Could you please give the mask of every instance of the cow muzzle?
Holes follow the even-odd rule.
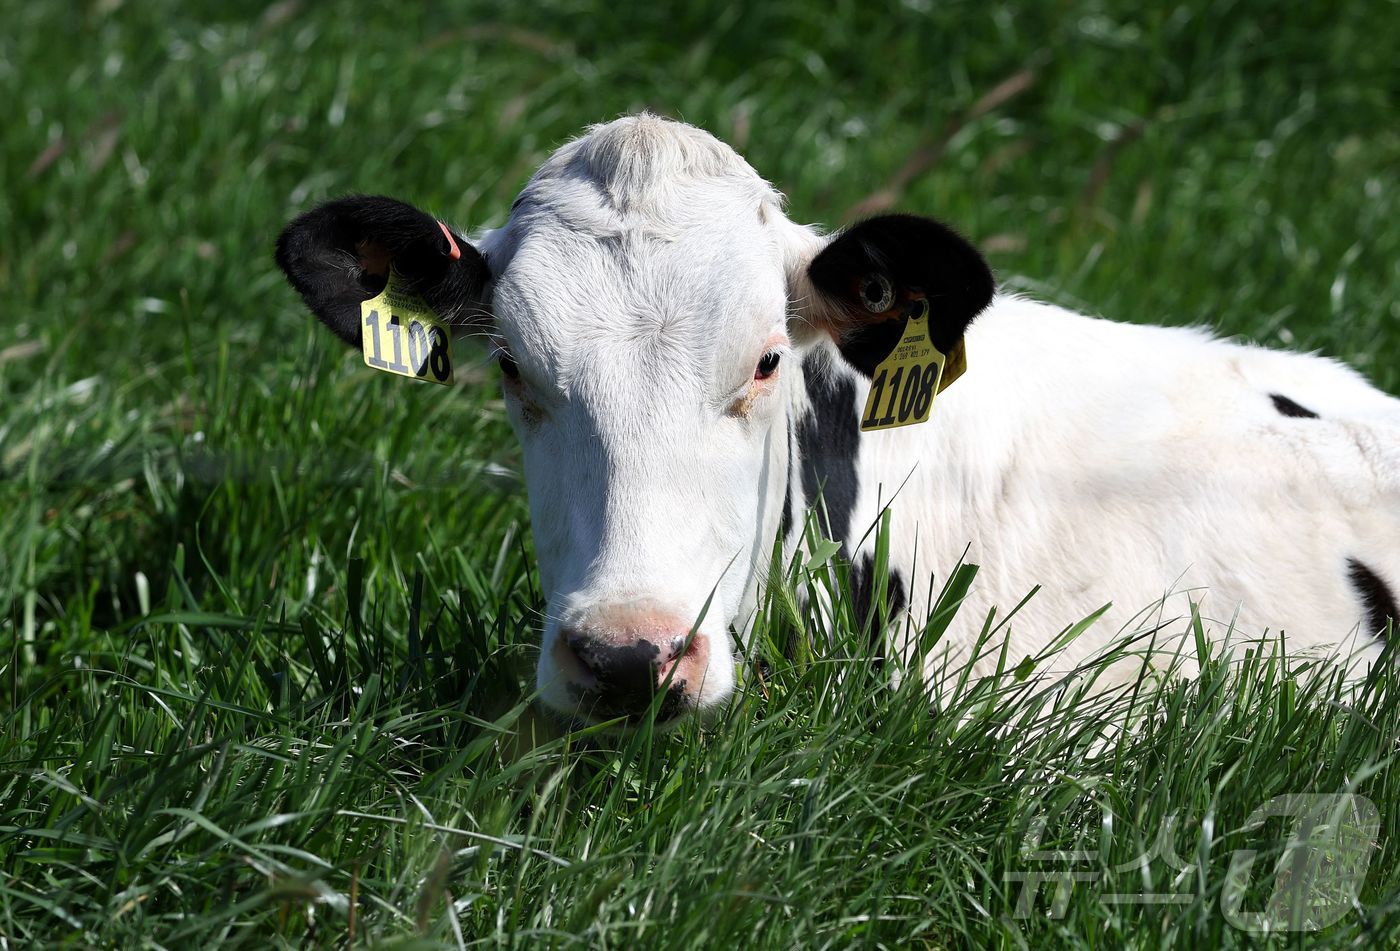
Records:
[[[710,649],[709,639],[678,614],[645,602],[595,608],[561,627],[552,647],[552,658],[559,676],[576,703],[576,713],[596,721],[622,717],[635,722],[645,715],[659,695],[664,694],[655,718],[658,723],[672,720],[696,707],[709,663]]]

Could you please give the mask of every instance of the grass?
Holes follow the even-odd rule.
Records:
[[[945,217],[983,245],[1004,284],[1118,319],[1217,325],[1224,333],[1341,356],[1393,392],[1400,388],[1395,97],[1383,2],[1288,8],[1240,1],[1149,12],[1132,3],[909,3],[878,13],[860,4],[517,5],[245,5],[109,1],[11,4],[0,40],[0,89],[12,104],[0,151],[0,763],[0,935],[5,946],[434,946],[476,942],[603,945],[1244,946],[1259,942],[1220,911],[1236,849],[1280,849],[1279,824],[1250,834],[1245,819],[1276,794],[1357,791],[1380,806],[1379,842],[1355,908],[1322,932],[1279,938],[1339,948],[1400,942],[1399,790],[1390,770],[1400,719],[1389,673],[1352,692],[1268,648],[1208,662],[1199,682],[1165,678],[1101,700],[1032,677],[1019,657],[930,712],[910,680],[897,690],[865,670],[846,598],[827,613],[797,607],[792,592],[831,584],[835,565],[792,566],[756,635],[740,696],[717,722],[662,735],[549,734],[526,705],[538,608],[518,460],[490,375],[465,353],[451,392],[373,375],[314,327],[271,264],[270,242],[285,219],[317,200],[356,189],[401,195],[470,228],[499,224],[530,169],[583,124],[647,106],[697,123],[732,141],[790,197],[794,217],[834,224],[885,201]],[[1044,887],[1029,916],[1018,917],[1019,874],[1045,866],[1035,850],[1092,849],[1059,918]],[[1164,828],[1187,869],[1130,861],[1153,848]],[[951,611],[971,569],[948,565],[937,578]],[[1178,904],[1112,904],[1113,892],[1184,894]],[[1266,874],[1244,905],[1264,907]]]

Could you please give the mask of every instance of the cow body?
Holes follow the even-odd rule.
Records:
[[[868,382],[828,348],[804,361],[806,400],[798,410],[801,463],[792,486],[810,506],[813,486],[823,486],[824,528],[846,546],[857,573],[870,563],[880,509],[890,505],[894,604],[919,623],[928,616],[931,573],[941,578],[963,557],[981,568],[944,642],[958,656],[975,642],[990,611],[998,622],[1039,586],[1006,626],[1013,661],[1041,651],[1070,624],[1112,605],[1058,660],[1072,663],[1131,633],[1156,628],[1156,646],[1170,652],[1189,631],[1193,603],[1216,638],[1235,628],[1235,642],[1281,630],[1293,649],[1331,653],[1360,667],[1374,658],[1393,601],[1369,579],[1400,579],[1400,403],[1334,360],[1229,343],[1200,330],[1114,323],[1015,297],[999,297],[966,333],[972,369],[942,395],[928,424],[879,432],[858,432]],[[789,550],[798,544],[799,527],[792,528]]]
[[[944,576],[963,554],[982,568],[941,649],[966,654],[991,610],[1001,619],[1037,585],[1042,588],[1003,628],[1012,657],[1038,653],[1065,628],[1111,601],[1112,606],[1060,659],[1069,663],[1137,628],[1172,628],[1199,601],[1211,632],[1285,630],[1294,644],[1375,659],[1375,635],[1397,611],[1389,585],[1400,576],[1400,403],[1328,360],[1234,345],[1201,331],[1112,324],[995,292],[990,272],[971,244],[932,219],[890,214],[830,235],[790,221],[776,192],[728,147],[693,127],[639,115],[597,127],[556,151],[522,191],[505,226],[469,242],[423,212],[388,198],[351,198],[330,202],[292,222],[278,241],[278,261],[314,313],[349,344],[360,343],[360,302],[378,293],[392,272],[462,333],[494,340],[512,425],[522,444],[541,582],[548,601],[538,678],[541,699],[557,711],[588,720],[641,717],[659,694],[662,721],[719,705],[734,689],[736,631],[751,622],[774,544],[795,555],[807,509],[819,504],[823,531],[842,544],[859,586],[871,591],[870,527],[891,507],[891,649],[909,653],[904,634],[926,618],[931,578]],[[940,396],[928,423],[866,434],[858,429],[870,374],[924,307],[929,341],[945,354],[965,342],[972,369]]]

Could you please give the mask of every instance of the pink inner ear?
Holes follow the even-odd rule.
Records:
[[[437,223],[448,243],[449,247],[449,255],[450,259],[455,261],[461,259],[461,251],[455,239],[450,231],[444,223],[440,219]]]
[[[387,248],[377,243],[366,240],[359,242],[356,246],[356,251],[359,267],[366,273],[379,277],[387,278],[390,268],[391,256]]]

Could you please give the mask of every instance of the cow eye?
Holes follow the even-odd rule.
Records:
[[[518,380],[520,376],[520,372],[517,364],[509,355],[502,351],[498,353],[497,360],[503,376],[510,380]]]
[[[780,353],[773,351],[766,352],[758,363],[755,370],[754,375],[755,380],[765,380],[771,377],[777,370],[780,360]]]

